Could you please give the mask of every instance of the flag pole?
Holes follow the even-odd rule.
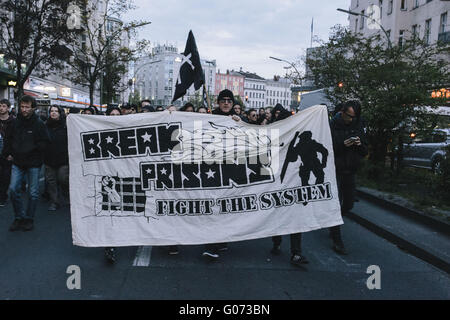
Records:
[[[207,102],[208,108],[210,112],[211,114],[212,112],[212,111],[210,99],[208,92],[206,89],[206,86],[204,82],[203,87],[203,88],[205,92],[207,98]]]

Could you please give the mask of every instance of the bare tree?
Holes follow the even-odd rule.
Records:
[[[17,96],[20,98],[23,94],[23,88],[26,81],[33,72],[38,72],[44,74],[60,68],[70,52],[66,48],[65,44],[72,41],[76,35],[74,30],[67,27],[67,10],[69,3],[77,5],[78,1],[70,0],[0,0],[0,53],[4,53],[6,60],[12,60],[15,68],[17,83]]]
[[[125,23],[114,17],[119,17],[133,7],[130,1],[122,0],[114,0],[98,1],[93,0],[86,3],[82,10],[82,17],[81,19],[82,29],[79,34],[79,39],[68,46],[72,52],[71,63],[72,72],[69,73],[68,78],[75,83],[89,87],[90,105],[93,105],[95,90],[101,85],[100,81],[109,71],[117,72],[116,76],[116,80],[108,85],[116,86],[121,82],[117,80],[117,75],[126,74],[126,66],[135,59],[137,53],[144,49],[148,44],[146,40],[137,42],[132,46],[128,45],[129,41],[136,36],[137,29],[150,23],[145,21],[134,21]]]

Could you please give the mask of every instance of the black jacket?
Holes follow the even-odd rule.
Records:
[[[12,124],[15,118],[11,115],[5,120],[0,120],[0,134],[2,138],[3,148],[5,147],[6,143],[6,138],[9,134],[10,136],[10,132],[12,125]],[[0,157],[0,163],[3,163],[1,162],[6,161],[5,158],[1,152]]]
[[[271,123],[278,121],[283,120],[293,115],[280,104],[278,104],[272,109],[271,113],[272,113]],[[280,112],[277,118],[275,118],[275,115],[277,111],[281,111]]]
[[[6,159],[10,154],[13,158],[13,164],[21,168],[29,168],[42,166],[44,155],[49,139],[47,129],[45,125],[35,113],[33,113],[30,118],[26,119],[21,114],[12,122],[11,129],[7,135],[6,140],[5,147],[3,151],[3,155]]]
[[[336,169],[337,173],[355,173],[359,166],[361,159],[368,154],[368,150],[367,141],[364,129],[359,117],[352,121],[351,125],[346,125],[339,112],[331,121],[330,125],[332,137]],[[347,147],[344,145],[344,141],[351,137],[359,137],[361,141],[361,146],[355,146]]]
[[[228,113],[223,112],[219,107],[215,109],[212,112],[213,115],[222,115],[226,116],[235,115],[235,114],[233,107]]]
[[[47,128],[49,134],[50,142],[47,147],[44,160],[45,164],[51,167],[59,167],[64,165],[68,165],[69,161],[68,152],[68,144],[67,129],[66,124],[64,119],[57,121],[55,121],[49,118],[46,123]]]

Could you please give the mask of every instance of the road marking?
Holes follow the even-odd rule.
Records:
[[[148,267],[150,263],[151,254],[152,248],[152,246],[139,246],[133,264],[134,267]]]

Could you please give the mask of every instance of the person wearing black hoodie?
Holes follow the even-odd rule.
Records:
[[[33,229],[34,225],[34,215],[37,207],[39,196],[39,175],[49,138],[46,126],[35,113],[36,106],[36,101],[33,97],[25,95],[21,99],[19,105],[19,115],[13,123],[10,131],[6,139],[6,144],[2,155],[13,162],[10,187],[10,194],[15,214],[15,219],[9,230],[14,231],[22,230],[29,231]],[[29,200],[26,211],[24,210],[22,200],[22,183],[27,176]]]
[[[368,154],[368,148],[365,134],[365,130],[361,120],[361,104],[357,101],[347,101],[330,122],[336,169],[336,176],[342,216],[353,208],[355,188],[355,175],[360,163],[361,159]],[[345,248],[341,237],[340,226],[330,228],[330,234],[333,241],[333,250],[340,254],[348,254]]]
[[[274,108],[272,109],[272,113],[271,122],[274,122],[282,120],[287,118],[292,115],[289,111],[284,108],[281,104],[276,104]]]
[[[10,102],[6,99],[2,99],[0,102],[0,207],[4,207],[7,199],[7,193],[10,181],[11,175],[11,169],[12,163],[2,156],[2,151],[5,144],[6,136],[15,118],[12,114],[9,114]]]
[[[68,200],[69,193],[69,168],[68,145],[67,130],[64,110],[56,106],[50,106],[48,118],[46,124],[51,142],[48,144],[44,159],[45,169],[45,177],[48,188],[48,191],[50,199],[49,211],[55,211],[60,206],[58,198],[58,186]]]

